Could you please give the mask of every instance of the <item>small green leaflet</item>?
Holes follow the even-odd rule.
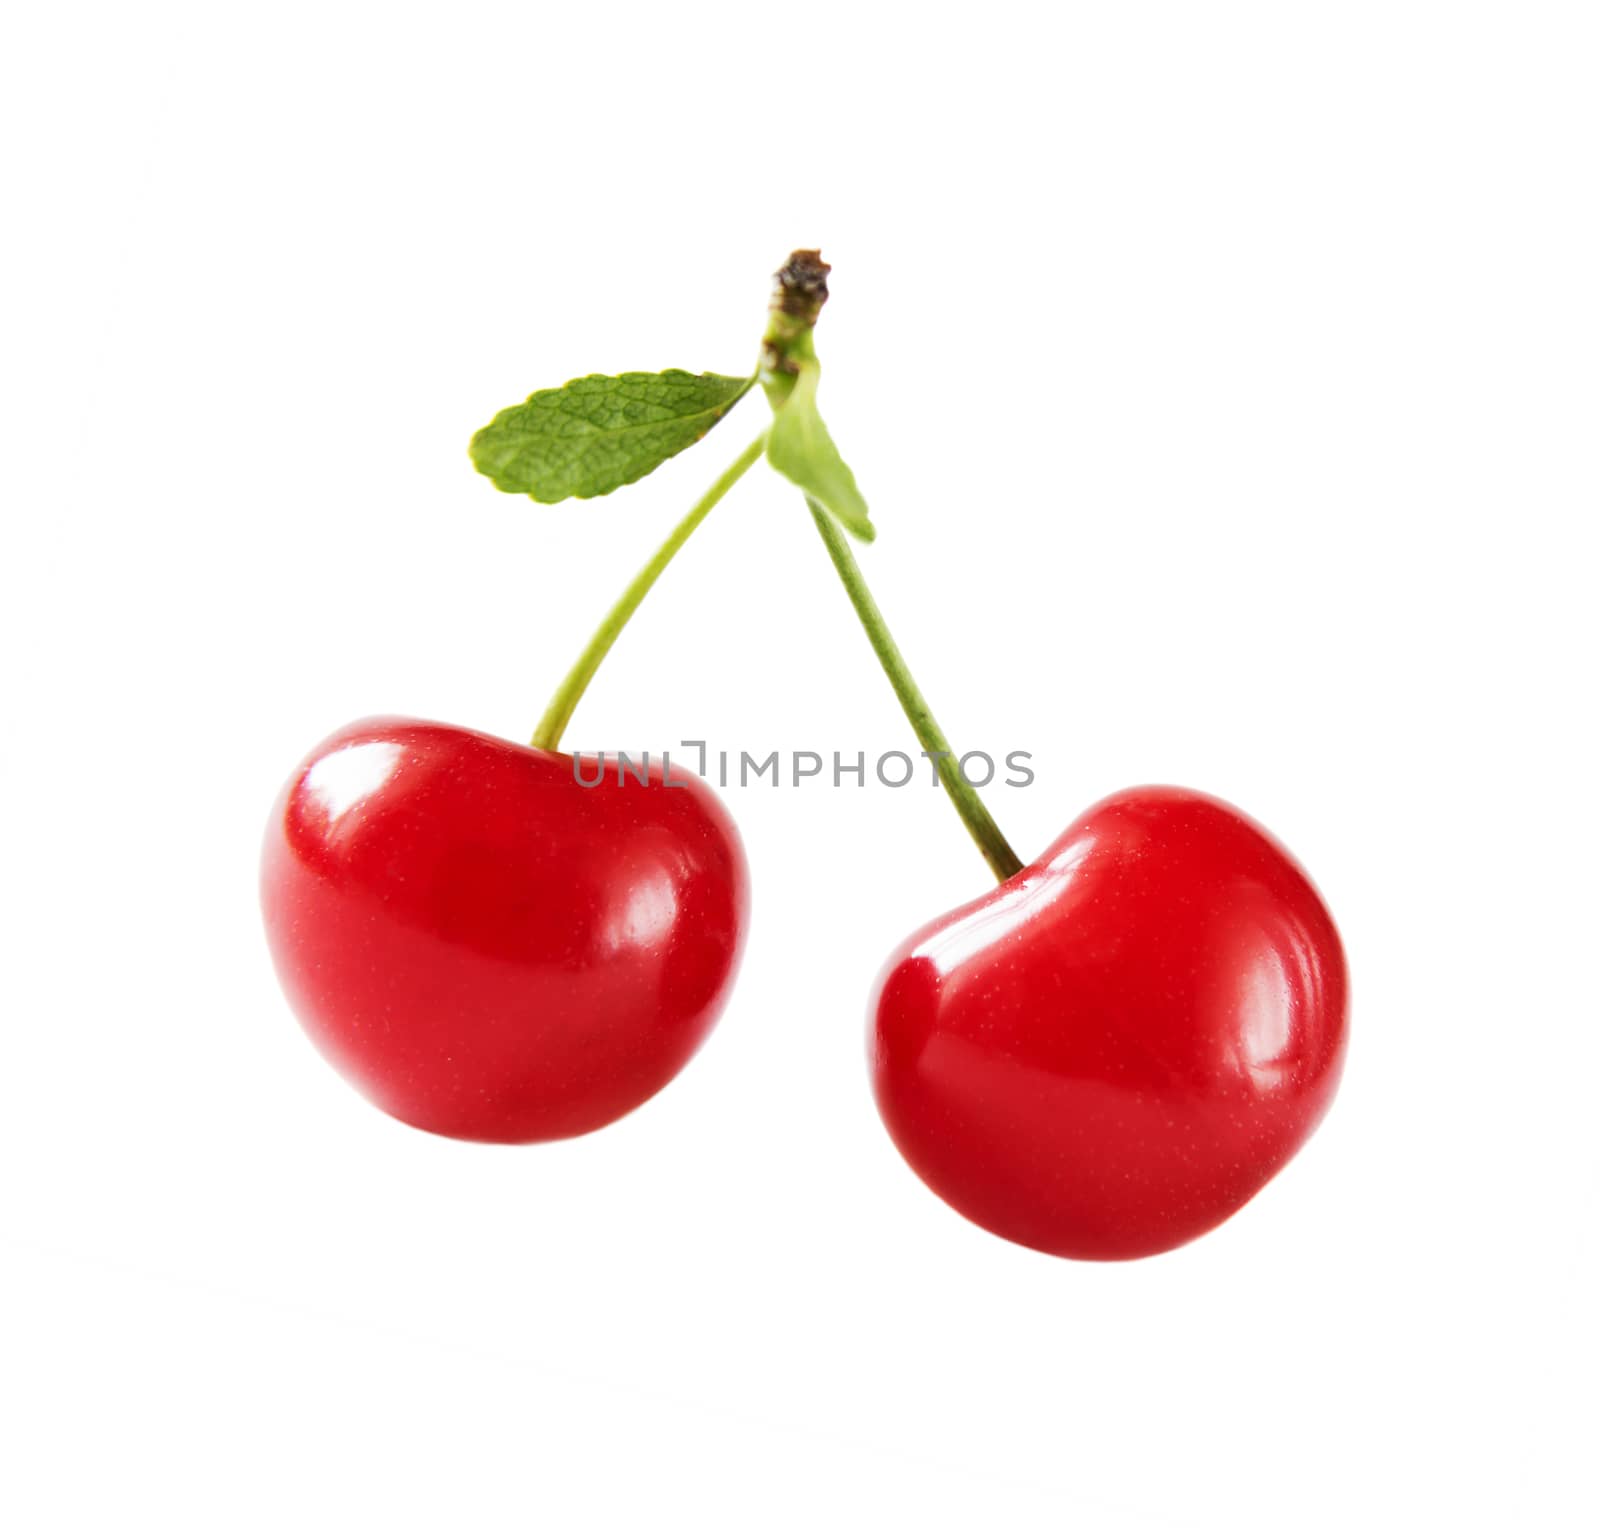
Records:
[[[831,514],[850,534],[870,543],[876,533],[850,467],[843,460],[818,411],[815,399],[821,369],[813,362],[803,364],[787,399],[776,409],[767,444],[768,462]]]
[[[526,494],[540,503],[601,496],[647,475],[663,462],[702,438],[752,387],[754,379],[670,370],[659,373],[630,372],[614,376],[593,375],[575,379],[562,387],[534,392],[525,402],[503,410],[472,438],[470,450],[475,467],[504,492]]]

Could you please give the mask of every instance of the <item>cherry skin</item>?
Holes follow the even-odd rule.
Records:
[[[531,749],[463,728],[409,719],[375,718],[346,726],[315,749],[289,779],[270,820],[263,851],[261,895],[268,940],[281,983],[302,1025],[327,1058],[378,1107],[422,1130],[479,1141],[532,1142],[575,1136],[609,1124],[651,1097],[678,1073],[703,1041],[724,1005],[739,959],[748,916],[747,870],[737,831],[712,792],[695,776],[652,759],[646,784],[607,760],[602,784],[580,784],[567,754]],[[599,760],[589,759],[582,778],[593,780]]]
[[[1332,1101],[1346,1049],[1348,975],[1336,926],[1305,872],[1264,829],[1221,800],[1174,787],[1143,787],[1117,793],[1089,809],[1036,861],[990,893],[930,924],[899,947],[880,977],[872,1008],[869,1064],[884,1124],[911,1167],[950,1206],[993,1233],[1050,1254],[1083,1259],[1128,1259],[1170,1250],[1215,1227],[1251,1199],[1302,1146]]]

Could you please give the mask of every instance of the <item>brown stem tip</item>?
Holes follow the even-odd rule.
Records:
[[[829,296],[827,278],[831,268],[821,257],[820,250],[795,250],[775,275],[776,283],[773,306],[788,315],[805,323],[812,323]]]

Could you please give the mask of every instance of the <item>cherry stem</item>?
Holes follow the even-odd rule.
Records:
[[[557,749],[572,715],[594,675],[640,603],[693,532],[731,488],[764,454],[766,435],[764,430],[743,450],[684,517],[624,591],[600,625],[551,700],[532,736],[532,747],[550,750]]]
[[[961,771],[960,763],[913,678],[864,579],[844,532],[831,515],[808,496],[807,501],[814,521],[874,651],[926,755],[932,760],[938,775],[968,831],[999,882],[1004,882],[1024,867],[975,790]]]

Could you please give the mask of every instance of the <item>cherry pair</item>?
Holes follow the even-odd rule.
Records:
[[[269,944],[290,1003],[323,1053],[382,1109],[425,1130],[479,1141],[540,1142],[594,1131],[645,1102],[685,1066],[726,1004],[740,960],[750,895],[737,829],[709,787],[683,768],[581,784],[558,742],[579,697],[645,592],[719,498],[762,454],[803,489],[826,547],[912,725],[1000,885],[914,934],[889,959],[870,1004],[869,1058],[876,1101],[893,1140],[923,1181],[957,1210],[998,1235],[1063,1257],[1130,1258],[1171,1249],[1227,1219],[1278,1171],[1314,1129],[1335,1091],[1346,1045],[1347,977],[1336,927],[1304,871],[1266,831],[1223,801],[1170,786],[1124,790],[1083,813],[1035,862],[1022,865],[964,778],[868,592],[843,531],[871,537],[864,502],[815,410],[814,328],[828,273],[814,252],[800,250],[783,268],[756,379],[668,374],[581,379],[506,411],[474,439],[474,458],[501,487],[543,499],[606,493],[701,437],[759,378],[775,410],[772,424],[726,471],[627,590],[563,684],[528,748],[455,726],[387,717],[356,723],[330,736],[295,770],[273,811],[263,853],[262,899]]]

